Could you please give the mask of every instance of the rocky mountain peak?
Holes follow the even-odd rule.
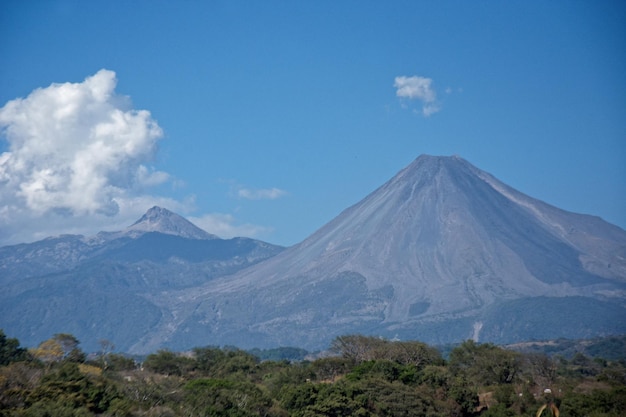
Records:
[[[154,206],[147,211],[139,220],[124,230],[124,233],[132,236],[148,232],[156,232],[178,236],[186,238],[204,240],[218,238],[214,235],[210,234],[196,226],[192,223],[181,216],[162,207]]]
[[[593,317],[608,330],[623,312],[622,302],[626,280],[626,232],[597,218],[564,211],[519,192],[459,157],[422,155],[369,195],[344,211],[302,242],[261,263],[230,276],[213,280],[200,287],[165,296],[158,301],[181,312],[190,304],[188,316],[180,313],[177,323],[163,322],[163,328],[180,327],[185,335],[195,333],[226,344],[244,345],[252,340],[257,344],[276,344],[320,347],[333,335],[361,332],[389,337],[410,338],[419,337],[434,343],[447,343],[468,338],[500,342],[535,336],[547,328],[565,338],[574,336],[560,318],[580,311],[594,309]],[[598,322],[581,322],[576,334],[598,332]],[[157,337],[136,349],[164,342]],[[534,323],[518,328],[511,323]]]
[[[418,179],[432,179],[437,176],[444,175],[451,175],[452,173],[477,174],[481,171],[476,168],[464,159],[457,155],[449,156],[436,156],[423,154],[418,157],[411,163],[403,169],[393,178],[388,182],[393,183],[403,183],[412,182]]]

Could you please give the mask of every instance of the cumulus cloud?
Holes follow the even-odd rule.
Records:
[[[237,192],[238,197],[246,199],[253,200],[269,199],[271,200],[279,198],[285,195],[286,191],[277,188],[261,189],[240,188]]]
[[[396,96],[402,99],[409,100],[419,100],[422,104],[421,114],[426,117],[438,112],[441,108],[437,101],[436,93],[432,85],[434,80],[416,75],[411,77],[403,76],[397,76],[394,81],[394,86],[396,89]]]
[[[250,224],[238,224],[235,218],[231,214],[213,213],[197,217],[189,217],[188,219],[193,223],[207,232],[218,236],[222,238],[230,238],[240,236],[256,237],[257,236],[271,233],[274,229],[262,226]]]
[[[129,98],[116,93],[116,73],[103,69],[81,82],[56,84],[34,90],[26,97],[10,101],[0,108],[0,246],[37,240],[61,234],[76,234],[91,235],[99,231],[114,231],[121,230],[133,223],[150,207],[157,205],[181,214],[192,212],[197,207],[193,195],[182,201],[151,193],[152,187],[168,183],[174,188],[180,188],[183,183],[151,165],[164,132],[147,110],[134,110]],[[239,222],[230,214],[207,214],[189,219],[209,232],[221,237],[252,236],[271,233],[271,228]],[[238,197],[249,199],[275,199],[286,193],[278,188],[254,189],[239,187]]]
[[[115,94],[116,73],[103,69],[81,82],[56,84],[34,90],[26,97],[10,101],[0,108],[0,137],[6,141],[6,151],[0,154],[0,242],[35,218],[53,218],[62,226],[64,218],[72,218],[73,225],[80,224],[81,218],[97,223],[97,216],[110,217],[128,214],[144,200],[160,200],[147,195],[147,188],[169,181],[169,175],[150,166],[163,132],[148,110],[132,110],[129,98]],[[171,205],[176,203],[163,198]]]

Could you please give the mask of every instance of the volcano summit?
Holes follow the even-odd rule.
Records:
[[[390,338],[417,339],[431,343],[446,343],[471,338],[481,341],[503,342],[560,337],[578,338],[626,332],[626,232],[596,217],[567,212],[520,193],[458,157],[437,157],[423,155],[357,204],[349,208],[304,241],[267,260],[227,277],[219,278],[198,287],[155,294],[148,298],[164,312],[156,331],[139,340],[132,350],[146,352],[163,345],[178,347],[202,344],[232,344],[243,347],[293,345],[308,348],[324,348],[335,335],[358,332]]]

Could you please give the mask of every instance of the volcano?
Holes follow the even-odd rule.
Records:
[[[530,197],[510,187],[461,158],[423,155],[357,204],[349,208],[305,240],[271,258],[236,273],[196,287],[151,294],[147,298],[161,309],[163,315],[155,330],[134,344],[133,351],[144,352],[163,345],[174,347],[229,344],[245,347],[299,346],[310,349],[323,348],[338,334],[359,333],[389,338],[416,339],[431,343],[447,343],[470,339],[500,343],[561,337],[580,338],[626,332],[626,231],[597,217],[567,212]]]

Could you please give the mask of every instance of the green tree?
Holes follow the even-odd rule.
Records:
[[[559,406],[561,413],[565,416],[577,417],[590,416],[594,416],[619,417],[623,416],[626,409],[626,386],[621,386],[606,390],[595,390],[588,394],[577,393],[573,391],[566,393]]]
[[[29,358],[28,352],[25,348],[21,348],[18,339],[14,338],[7,338],[3,330],[0,328],[0,366],[4,366],[9,364],[13,362],[23,361]]]
[[[381,352],[385,344],[385,340],[378,338],[365,336],[356,334],[357,335],[351,335],[339,336],[334,339],[331,344],[330,351],[340,355],[345,358],[358,362],[362,362],[376,359],[377,352]]]
[[[30,394],[39,384],[43,374],[43,370],[36,363],[30,362],[16,362],[0,367],[0,410],[23,409],[25,406],[27,398]],[[0,417],[2,412],[0,411]]]
[[[386,360],[371,360],[373,361],[364,362],[354,367],[352,371],[346,375],[347,380],[356,381],[371,378],[379,378],[390,382],[398,380],[403,370],[402,366],[392,361]]]
[[[205,376],[217,376],[218,370],[226,355],[222,350],[216,347],[209,346],[205,347],[198,347],[193,349],[193,356],[196,362],[197,369]]]
[[[438,365],[443,364],[443,360],[438,350],[424,343],[417,341],[398,341],[396,342],[388,342],[384,347],[383,353],[379,355],[382,359],[391,360],[404,365],[412,365],[418,370],[427,365]]]
[[[344,375],[350,371],[353,366],[353,362],[351,360],[340,357],[329,357],[318,359],[311,363],[310,368],[314,374],[317,381],[332,381],[342,375]]]
[[[285,363],[280,363],[273,366],[273,373],[264,375],[264,384],[269,390],[271,395],[278,398],[281,397],[280,392],[282,392],[284,388],[307,384],[315,378],[312,368],[309,363],[295,363],[291,364]],[[264,367],[266,363],[262,363],[259,367]]]
[[[544,354],[538,353],[527,353],[521,356],[521,371],[525,377],[531,380],[535,383],[545,387],[552,385],[556,379],[557,373],[557,365],[553,359]]]
[[[134,359],[125,356],[120,354],[106,354],[106,369],[113,371],[127,371],[132,370],[137,368],[137,364]]]
[[[241,417],[266,415],[272,404],[271,399],[252,383],[245,381],[234,381],[222,379],[196,379],[186,384],[184,388],[184,400],[187,411],[194,415],[221,416],[234,416]]]
[[[196,365],[195,360],[177,354],[168,350],[159,350],[157,353],[148,355],[143,363],[145,368],[154,372],[166,375],[173,375],[182,376],[193,370]]]
[[[106,412],[112,400],[119,397],[117,389],[105,379],[97,377],[93,378],[81,373],[76,363],[70,362],[63,362],[59,367],[45,375],[41,380],[41,384],[31,392],[27,400],[28,405],[35,408],[41,407],[46,408],[50,405],[73,410],[83,409],[98,414]]]
[[[193,348],[193,355],[196,365],[197,370],[206,376],[217,377],[238,373],[245,374],[251,373],[255,368],[259,361],[257,357],[245,351],[234,348],[230,348],[226,350],[212,347]]]
[[[348,335],[346,336],[340,336],[334,339],[331,344],[331,351],[340,355],[344,358],[352,360],[357,363],[362,362],[380,359],[390,360],[405,365],[412,365],[419,369],[430,364],[439,364],[444,363],[440,353],[435,349],[421,342],[415,341],[389,341],[384,339],[359,335]]]
[[[478,344],[471,340],[467,340],[450,352],[449,363],[452,372],[456,374],[462,374],[469,380],[479,385],[483,385],[506,384],[515,382],[517,376],[520,369],[520,355],[515,352],[503,349],[490,343],[482,344]]]

